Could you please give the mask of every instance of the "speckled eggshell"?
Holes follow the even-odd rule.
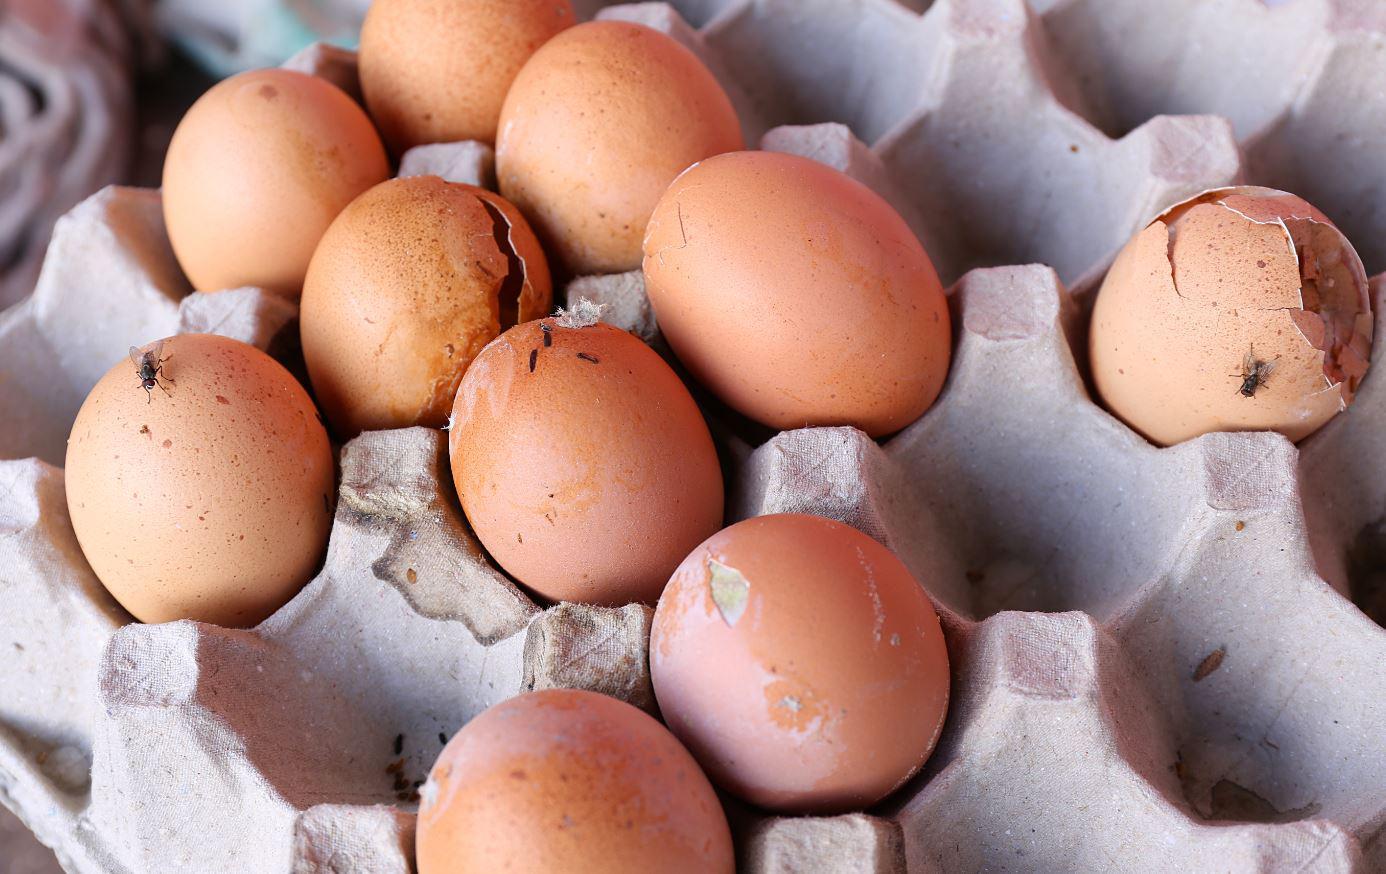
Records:
[[[727,404],[759,422],[781,430],[809,426],[852,425],[875,437],[894,432],[921,416],[939,395],[950,366],[951,332],[947,302],[929,256],[898,213],[870,189],[830,167],[802,157],[770,152],[740,152],[709,158],[680,175],[658,202],[644,242],[644,272],[648,293],[664,336],[688,370]]]
[[[397,154],[419,144],[468,140],[494,143],[502,104],[519,70],[540,46],[577,21],[570,0],[373,0],[362,25],[359,59],[360,80],[367,107],[390,148]]]
[[[590,691],[546,690],[521,695],[490,708],[463,727],[444,748],[422,790],[415,848],[419,874],[508,871],[561,874],[683,874],[731,874],[735,868],[729,826],[713,789],[688,752],[655,719],[625,703]]]
[[[118,362],[92,389],[73,424],[66,457],[66,493],[74,531],[89,563],[106,588],[136,618],[147,623],[191,619],[227,626],[246,627],[257,624],[289,600],[312,577],[321,562],[331,524],[335,466],[326,433],[306,392],[281,365],[253,346],[215,335],[189,334],[164,340],[162,385],[147,396],[131,361]]]
[[[583,24],[563,32],[540,49],[520,72],[504,103],[497,143],[497,168],[500,190],[532,220],[548,247],[574,274],[634,271],[640,265],[642,235],[657,201],[671,181],[690,164],[715,154],[742,148],[743,142],[736,114],[720,85],[694,54],[668,36],[634,23],[603,21]]]
[[[340,437],[349,438],[364,430],[445,425],[463,372],[483,347],[509,326],[545,315],[552,303],[550,274],[539,243],[516,207],[489,191],[428,176],[389,180],[362,194],[341,213],[326,233],[311,262],[301,301],[300,327],[305,360],[318,401]]]
[[[1168,446],[1212,431],[1275,430],[1298,442],[1347,407],[1367,369],[1371,349],[1372,319],[1366,273],[1352,245],[1324,215],[1296,196],[1266,188],[1238,187],[1210,191],[1174,206],[1139,233],[1120,251],[1097,296],[1090,329],[1090,357],[1095,385],[1104,403],[1121,419],[1155,443]]]
[[[163,168],[163,208],[169,239],[180,264],[195,288],[206,292],[254,285],[297,297],[315,246],[335,216],[359,193],[390,176],[383,145],[365,112],[341,90],[321,78],[287,70],[267,69],[238,74],[215,85],[194,103],[175,130]]]
[[[573,329],[552,318],[513,327],[484,349],[464,376],[454,407],[449,443],[453,478],[467,518],[492,557],[515,579],[547,599],[609,605],[656,600],[669,575],[692,547],[720,527],[723,509],[723,484],[717,456],[707,426],[686,388],[663,360],[632,334],[602,323]]]
[[[728,527],[697,547],[675,572],[658,604],[651,636],[651,672],[663,719],[720,787],[771,810],[794,813],[836,813],[869,807],[905,782],[928,758],[944,725],[949,695],[948,655],[937,614],[920,586],[894,554],[871,538],[841,523],[813,516],[786,514],[753,518]]]

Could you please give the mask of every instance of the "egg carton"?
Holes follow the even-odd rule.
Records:
[[[715,404],[708,409],[730,467],[728,519],[797,510],[845,520],[893,548],[929,592],[943,619],[953,665],[953,703],[941,743],[921,774],[873,811],[832,818],[773,818],[728,801],[743,869],[753,871],[1386,871],[1386,632],[1362,611],[1386,617],[1385,384],[1368,375],[1353,406],[1297,447],[1274,433],[1213,434],[1157,450],[1093,403],[1083,376],[1085,322],[1095,287],[1115,251],[1163,206],[1206,188],[1242,180],[1296,190],[1340,223],[1373,272],[1386,268],[1386,162],[1377,155],[1386,111],[1386,15],[1371,1],[1167,0],[1156,15],[1140,0],[941,0],[923,11],[886,0],[689,0],[581,10],[656,25],[699,52],[727,86],[752,142],[822,160],[877,188],[917,230],[951,289],[958,343],[945,393],[921,420],[882,444],[848,428],[811,428],[760,439]],[[0,317],[0,420],[0,564],[10,597],[0,635],[0,795],[74,871],[410,871],[416,787],[449,734],[484,707],[531,687],[590,687],[653,709],[646,659],[649,608],[539,607],[489,564],[456,507],[441,432],[419,429],[364,434],[341,449],[341,492],[324,570],[290,603],[253,631],[189,623],[133,625],[86,567],[67,518],[60,467],[67,430],[86,390],[130,345],[180,330],[221,330],[294,360],[292,305],[256,289],[190,295],[169,251],[155,192],[108,188],[60,221],[36,294]],[[607,303],[607,317],[662,346],[638,274],[577,279],[566,292]],[[402,169],[485,183],[492,168],[486,147],[463,144],[406,155]],[[351,85],[351,54],[316,48],[292,62]],[[1375,278],[1371,296],[1380,314],[1386,277]]]

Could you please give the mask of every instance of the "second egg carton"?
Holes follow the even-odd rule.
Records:
[[[1293,189],[1337,219],[1374,271],[1383,268],[1385,160],[1370,154],[1384,106],[1383,23],[1370,3],[1171,0],[1155,22],[1136,0],[942,0],[922,14],[886,0],[693,0],[601,10],[665,30],[701,54],[731,92],[752,143],[814,157],[856,176],[891,200],[921,236],[951,289],[958,343],[944,396],[921,420],[882,446],[849,428],[806,429],[778,435],[756,448],[722,434],[733,464],[729,518],[797,510],[845,520],[894,548],[929,592],[943,617],[954,665],[953,706],[940,746],[920,776],[868,816],[772,819],[731,804],[746,870],[968,870],[1371,871],[1386,867],[1385,632],[1351,603],[1369,607],[1383,560],[1385,390],[1369,375],[1353,407],[1298,447],[1273,434],[1216,434],[1158,451],[1092,403],[1080,369],[1090,295],[1115,250],[1163,206],[1205,188],[1241,180]],[[448,734],[485,707],[530,687],[591,687],[652,708],[646,660],[649,608],[538,607],[485,560],[452,496],[442,434],[423,429],[365,434],[342,449],[342,485],[325,569],[290,604],[250,632],[190,623],[138,626],[103,592],[78,550],[62,498],[62,441],[87,389],[131,345],[180,330],[221,330],[292,357],[293,307],[256,289],[190,295],[169,252],[154,192],[108,189],[64,218],[35,297],[0,316],[0,456],[0,485],[0,562],[10,568],[12,657],[0,664],[0,794],[75,871],[409,871],[415,790]],[[606,302],[607,317],[659,344],[638,274],[580,279],[568,291]],[[459,145],[416,150],[401,169],[487,183],[490,152]],[[318,47],[293,62],[352,88],[353,57]],[[1158,117],[1113,140],[1148,113],[1215,110],[1225,116]]]

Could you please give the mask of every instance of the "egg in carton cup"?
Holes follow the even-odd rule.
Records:
[[[1367,147],[1384,113],[1367,111],[1386,25],[1369,5],[1311,0],[1271,9],[1256,2],[1172,2],[1155,23],[1137,2],[941,0],[923,14],[888,1],[694,0],[607,8],[598,14],[653,25],[693,48],[726,85],[749,142],[827,162],[877,190],[908,220],[951,287],[956,349],[944,394],[923,418],[883,443],[847,427],[789,430],[756,447],[727,434],[731,519],[792,510],[840,519],[892,548],[924,586],[942,618],[954,674],[948,726],[924,772],[873,811],[834,817],[770,817],[729,804],[746,870],[1098,870],[1371,871],[1385,866],[1384,631],[1355,607],[1377,591],[1386,489],[1377,472],[1386,399],[1369,378],[1350,407],[1297,447],[1275,433],[1214,433],[1158,450],[1092,402],[1085,380],[1085,326],[1096,284],[1121,246],[1169,204],[1245,179],[1298,192],[1328,212],[1379,271],[1386,166]],[[129,345],[180,331],[219,331],[284,353],[294,305],[262,289],[190,294],[170,253],[156,193],[107,188],[62,220],[36,294],[0,318],[0,408],[7,421],[0,470],[13,601],[0,760],[2,796],[73,871],[411,870],[416,793],[450,733],[482,710],[529,688],[590,688],[650,709],[648,607],[539,606],[490,565],[455,504],[441,432],[423,428],[367,433],[344,446],[330,545],[323,570],[287,605],[251,631],[195,623],[133,624],[88,569],[69,523],[58,460],[84,394]],[[604,316],[662,347],[639,273],[578,278],[566,293],[606,304]],[[489,185],[490,149],[465,143],[406,153],[400,170]],[[290,63],[352,86],[351,54],[317,47]],[[1169,109],[1218,111],[1214,116],[1140,118]],[[1338,137],[1342,117],[1361,124]]]

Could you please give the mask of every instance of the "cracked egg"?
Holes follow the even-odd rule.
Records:
[[[1328,218],[1299,197],[1273,189],[1245,186],[1211,190],[1171,207],[1137,235],[1119,253],[1096,298],[1090,333],[1091,366],[1098,394],[1113,413],[1156,444],[1171,445],[1212,431],[1275,430],[1298,442],[1348,406],[1368,368],[1373,324],[1366,273],[1353,246]]]
[[[519,211],[506,200],[486,190],[429,176],[393,179],[373,187],[351,203],[330,226],[311,260],[301,299],[300,329],[305,360],[318,401],[339,436],[350,437],[362,431],[444,425],[465,370],[484,346],[513,325],[545,315],[552,301],[550,274],[540,245]]]
[[[923,589],[897,557],[878,542],[844,523],[800,513],[754,517],[726,528],[699,545],[677,569],[661,597],[652,625],[650,649],[652,683],[664,720],[720,787],[771,810],[799,813],[835,813],[868,807],[900,786],[919,769],[933,750],[946,716],[950,684],[948,655],[938,616]]]

